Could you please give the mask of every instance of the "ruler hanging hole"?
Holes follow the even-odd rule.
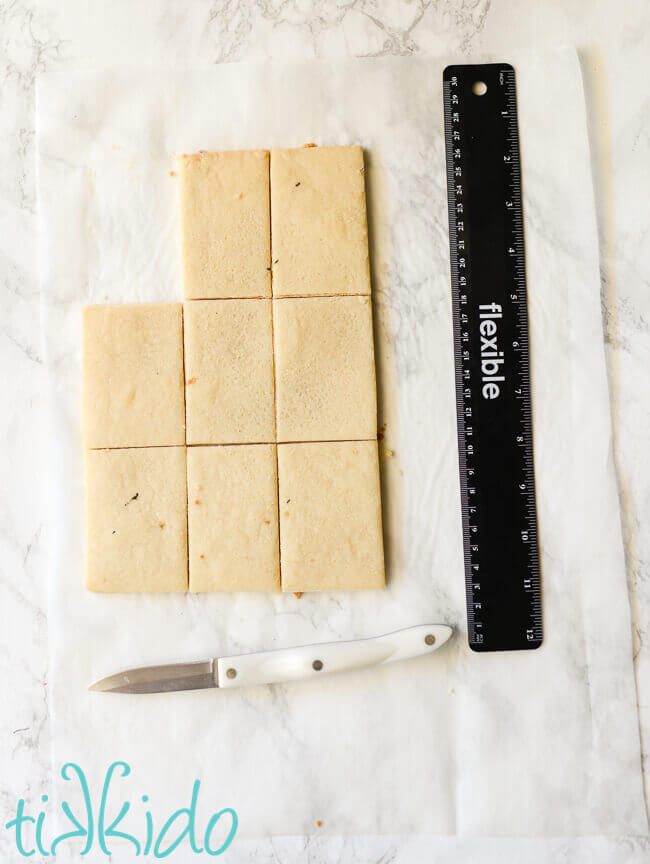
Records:
[[[487,86],[485,82],[480,80],[475,82],[472,86],[472,91],[474,95],[480,96],[484,95],[487,91]]]

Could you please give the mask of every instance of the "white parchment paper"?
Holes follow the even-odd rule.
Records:
[[[238,810],[241,834],[310,833],[319,819],[331,833],[642,834],[645,830],[629,618],[600,317],[597,239],[580,70],[573,51],[546,58],[511,58],[517,69],[524,185],[539,518],[544,586],[545,643],[537,652],[477,655],[467,647],[458,480],[441,84],[444,60],[406,58],[327,63],[236,65],[184,70],[117,70],[49,76],[39,81],[37,119],[45,340],[53,393],[53,458],[58,530],[53,579],[51,700],[54,725],[54,764],[77,761],[97,785],[111,760],[125,759],[133,770],[122,786],[133,799],[146,792],[152,811],[167,814],[188,801],[194,778],[202,779],[201,813],[228,806]],[[80,314],[83,303],[180,299],[181,294],[173,153],[203,149],[292,146],[361,142],[366,149],[381,421],[385,425],[383,483],[389,586],[385,593],[304,595],[98,596],[83,591],[84,499],[80,415]],[[127,697],[88,693],[90,681],[123,667],[375,634],[426,621],[448,621],[460,631],[447,647],[427,659],[301,684],[234,691]]]

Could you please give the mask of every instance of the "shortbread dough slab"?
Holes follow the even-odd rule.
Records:
[[[273,295],[277,297],[290,296],[371,294],[363,151],[360,145],[273,150],[271,156],[271,186]]]
[[[100,448],[181,445],[185,443],[185,417],[183,383],[183,362],[182,307],[180,303],[87,306],[83,311],[83,435],[85,448]]]
[[[276,401],[278,442],[371,439],[377,436],[377,409],[372,314],[372,305],[370,297],[355,297],[300,298],[274,300],[274,321],[276,360]]]
[[[187,590],[187,528],[186,447],[157,447],[113,450],[91,450],[86,453],[87,542],[86,547],[86,588],[98,592],[171,592]]]
[[[381,589],[385,585],[377,441],[350,442],[278,444],[279,493],[282,590],[296,592],[370,589]]]
[[[258,150],[192,154],[182,156],[179,163],[184,297],[188,299],[209,298],[271,297],[270,252],[269,170],[269,151]]]
[[[193,447],[188,449],[188,490],[190,590],[194,592],[215,591],[276,591],[280,589],[279,549],[277,498],[277,461],[275,444]]]
[[[272,317],[271,300],[195,300],[185,304],[185,355],[187,444],[216,444],[273,442],[275,438]]]

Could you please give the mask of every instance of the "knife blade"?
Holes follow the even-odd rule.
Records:
[[[90,685],[90,691],[139,694],[217,688],[229,688],[267,684],[315,678],[323,675],[403,660],[431,653],[447,642],[453,633],[453,628],[443,624],[424,624],[365,639],[313,644],[200,661],[133,668],[107,676]]]

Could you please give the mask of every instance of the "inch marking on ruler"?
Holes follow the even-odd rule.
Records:
[[[443,77],[452,303],[461,502],[469,644],[475,651],[534,649],[542,643],[541,592],[535,490],[524,236],[515,73],[508,63],[448,66]]]

